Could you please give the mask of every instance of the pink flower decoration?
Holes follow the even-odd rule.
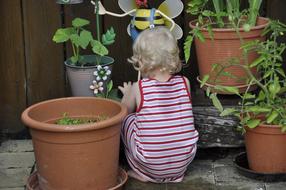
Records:
[[[138,7],[143,7],[147,8],[148,7],[147,0],[136,0],[136,3]]]

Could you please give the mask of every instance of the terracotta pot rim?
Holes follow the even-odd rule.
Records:
[[[251,27],[250,31],[260,30],[265,28],[269,23],[269,19],[264,17],[259,17],[257,18],[264,21],[268,21],[264,24],[262,24],[252,27]],[[235,32],[235,29],[231,28],[213,28],[212,31],[215,32],[227,33],[228,32]],[[196,28],[196,25],[192,23],[196,23],[197,21],[197,19],[196,19],[194,20],[193,20],[189,22],[189,26],[193,29]],[[206,31],[209,31],[205,28],[202,28],[200,30],[208,32]],[[243,28],[239,28],[239,32],[240,31],[244,32],[244,29]]]
[[[214,84],[210,84],[206,82],[204,86],[210,87],[212,92],[213,92],[213,91],[218,93],[219,94],[229,95],[233,95],[233,93],[230,93],[221,91],[214,89],[214,86],[217,86]],[[224,85],[222,86],[231,87],[235,87],[239,89],[239,92],[243,92],[243,89],[247,88],[248,85],[244,84],[242,85]],[[202,81],[199,76],[197,76],[197,80],[199,83],[202,82]],[[249,88],[254,90],[254,88],[257,88],[255,87],[257,86],[253,85]],[[204,89],[206,89],[206,87],[201,87]]]
[[[44,131],[57,132],[73,132],[86,131],[95,130],[103,128],[112,126],[120,122],[127,113],[127,107],[124,105],[120,103],[113,100],[103,98],[91,97],[66,97],[64,98],[60,98],[43,101],[35,104],[25,109],[21,116],[22,121],[30,128]],[[31,118],[28,113],[33,109],[41,105],[53,102],[61,101],[65,101],[74,100],[72,99],[81,100],[79,99],[87,100],[91,100],[91,99],[99,101],[107,101],[116,105],[120,107],[120,112],[114,116],[106,120],[94,123],[87,124],[73,125],[63,125],[51,124],[43,122],[41,122]]]
[[[277,125],[267,124],[263,122],[256,127],[257,129],[257,127],[262,128],[272,128],[276,129],[277,128],[281,128],[281,126]],[[248,129],[251,129],[247,127],[245,127]]]
[[[281,126],[277,125],[274,125],[262,123],[256,127],[252,129],[246,126],[244,128],[247,132],[251,133],[255,133],[267,135],[286,135],[286,131],[284,134],[281,130]]]

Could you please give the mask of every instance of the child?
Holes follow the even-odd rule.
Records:
[[[157,183],[170,182],[181,182],[188,165],[193,159],[197,149],[196,144],[198,137],[198,132],[194,129],[192,107],[190,96],[189,82],[187,78],[175,74],[181,70],[181,63],[179,57],[179,51],[176,40],[172,35],[169,30],[164,27],[156,27],[153,29],[148,29],[140,33],[133,46],[133,55],[129,61],[135,66],[133,67],[141,72],[143,79],[137,82],[132,85],[131,82],[124,83],[123,87],[119,87],[123,94],[122,102],[128,107],[129,114],[125,119],[122,127],[121,136],[124,143],[127,160],[132,170],[128,172],[129,175],[141,181],[148,181]]]

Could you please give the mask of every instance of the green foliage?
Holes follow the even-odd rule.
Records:
[[[109,45],[113,43],[114,43],[116,35],[112,26],[110,29],[106,31],[106,33],[102,35],[102,41],[103,45]]]
[[[53,41],[57,43],[61,43],[68,42],[68,40],[71,44],[73,52],[73,56],[71,58],[72,64],[75,65],[79,66],[83,66],[87,63],[82,60],[84,60],[82,54],[81,56],[81,51],[82,49],[86,49],[90,46],[93,52],[94,53],[100,56],[104,56],[108,54],[108,49],[104,46],[108,45],[111,45],[115,40],[115,33],[113,29],[107,30],[106,34],[102,34],[102,41],[101,43],[100,39],[95,40],[93,37],[92,33],[84,28],[90,24],[90,21],[85,19],[80,18],[76,18],[72,20],[72,27],[63,28],[59,28],[55,33],[53,37]],[[100,63],[100,59],[98,59],[96,64],[99,65]],[[97,27],[99,27],[98,24]]]
[[[197,15],[197,20],[196,27],[190,32],[185,41],[184,46],[185,59],[187,63],[190,56],[190,49],[192,45],[194,37],[200,39],[198,40],[204,41],[204,37],[203,37],[201,32],[202,28],[207,30],[211,38],[213,38],[213,27],[223,28],[227,27],[229,28],[233,28],[237,31],[241,26],[245,31],[249,31],[252,26],[255,26],[262,0],[248,0],[249,4],[248,8],[240,10],[240,0],[189,0],[187,7],[186,12],[192,15]]]
[[[99,93],[95,96],[98,97],[112,99],[120,102],[121,100],[118,95],[118,89],[113,89],[113,82],[111,79],[107,84],[106,88],[107,88],[105,92]]]
[[[285,43],[278,43],[277,40],[286,30],[286,26],[278,21],[270,21],[269,25],[265,29],[264,34],[269,36],[268,40],[264,41],[254,41],[243,44],[240,48],[247,54],[254,51],[258,53],[259,57],[248,65],[241,65],[235,62],[228,65],[215,65],[213,69],[219,70],[218,74],[223,75],[220,71],[224,70],[230,66],[234,66],[241,67],[245,70],[249,77],[247,90],[243,94],[239,93],[238,88],[218,85],[213,88],[226,93],[230,93],[238,95],[241,99],[239,108],[228,108],[224,109],[221,105],[216,93],[211,93],[209,89],[206,94],[212,101],[214,106],[221,112],[221,116],[227,116],[231,115],[239,117],[241,126],[247,126],[250,128],[254,128],[261,123],[273,124],[281,126],[281,131],[286,132],[286,76],[282,66],[283,62],[282,55],[285,51],[286,47]],[[261,77],[254,76],[250,70],[255,66],[261,75]],[[258,86],[258,90],[255,92],[249,92],[250,87],[254,84]],[[201,83],[201,87],[204,86],[209,76],[206,76]]]
[[[67,113],[64,113],[62,118],[56,121],[56,124],[61,125],[75,125],[86,124],[93,123],[104,120],[104,117],[99,117],[99,116],[95,119],[84,119],[70,118]]]

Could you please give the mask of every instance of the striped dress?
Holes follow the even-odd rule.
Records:
[[[189,91],[188,93],[185,79],[181,76],[176,76],[171,77],[167,82],[160,82],[154,79],[143,79],[139,81],[139,86],[141,97],[141,102],[136,112],[129,115],[124,119],[121,136],[124,143],[127,160],[131,168],[139,175],[143,178],[149,181],[158,183],[169,182],[181,182],[187,167],[194,158],[196,151],[196,143],[198,140],[198,132],[194,129],[192,107]]]

